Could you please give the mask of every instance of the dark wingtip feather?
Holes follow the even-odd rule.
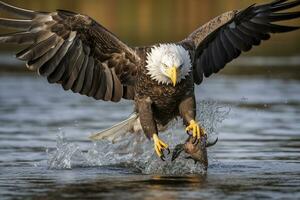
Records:
[[[23,50],[16,54],[17,58],[24,61],[33,60],[39,57],[48,51],[54,46],[56,45],[58,41],[58,37],[54,34],[53,33],[50,37],[44,40],[39,43],[33,45]]]
[[[274,13],[270,14],[267,16],[261,16],[262,18],[265,17],[270,21],[273,22],[279,21],[290,20],[298,18],[300,18],[300,11],[296,12],[292,12],[284,13]]]
[[[59,9],[57,9],[57,14],[64,19],[70,17],[75,16],[73,15],[77,15],[77,13],[71,11]]]
[[[16,7],[8,4],[2,1],[0,1],[0,10],[6,11],[7,12],[21,17],[30,18],[32,19],[33,18],[37,15],[37,13],[31,10],[28,10]]]
[[[29,28],[31,25],[32,21],[30,20],[22,20],[12,19],[0,18],[0,27],[6,28],[10,28],[15,29],[24,30],[29,29]]]
[[[275,5],[286,2],[287,1],[289,0],[274,0],[274,1],[269,4],[271,5]]]
[[[236,17],[236,21],[240,21],[242,19],[250,13],[252,12],[254,6],[256,6],[256,4],[253,4],[247,7],[247,8],[240,11],[238,13]]]
[[[270,10],[273,12],[276,12],[288,9],[293,8],[299,5],[300,5],[300,0],[294,0],[296,1],[292,1],[287,3],[275,4],[277,5],[272,6]]]
[[[294,31],[299,29],[300,27],[292,26],[286,26],[274,24],[270,24],[269,26],[271,27],[271,32],[274,33],[282,33]]]

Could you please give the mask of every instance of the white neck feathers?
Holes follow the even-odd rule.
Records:
[[[180,72],[179,76],[177,80],[177,83],[181,82],[181,80],[185,79],[186,75],[187,77],[192,68],[191,61],[188,51],[183,48],[182,46],[174,44],[161,44],[158,46],[154,46],[151,50],[151,52],[147,53],[147,57],[146,66],[148,73],[147,73],[152,79],[157,81],[158,83],[165,84],[171,84],[171,80],[170,79],[164,72],[164,67],[168,66],[169,67],[175,67],[173,66],[179,67],[179,72]]]

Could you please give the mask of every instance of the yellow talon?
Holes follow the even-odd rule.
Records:
[[[165,143],[161,140],[159,138],[157,134],[153,134],[154,145],[154,149],[155,149],[157,155],[158,155],[164,162],[165,158],[163,151],[166,150],[167,150],[169,155],[170,151],[167,144]]]
[[[205,136],[206,134],[206,133],[205,129],[200,126],[196,121],[192,120],[191,120],[189,124],[190,125],[186,127],[186,131],[188,132],[192,131],[192,136],[198,140],[202,139],[201,138],[201,136]]]

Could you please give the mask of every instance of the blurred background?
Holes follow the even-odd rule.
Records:
[[[59,9],[71,10],[76,12],[85,14],[90,16],[106,27],[114,33],[122,40],[126,43],[132,46],[149,45],[157,43],[180,41],[190,33],[201,25],[220,14],[233,9],[242,9],[254,3],[262,3],[267,1],[259,0],[254,1],[252,0],[184,0],[89,0],[53,0],[49,1],[29,0],[6,0],[5,2],[18,6],[34,10],[48,11],[50,12]],[[273,36],[272,42],[265,42],[259,48],[255,48],[250,52],[242,55],[247,57],[251,56],[251,59],[241,59],[231,64],[232,65],[270,66],[294,65],[300,65],[300,35],[298,31],[291,33]],[[2,71],[10,71],[16,69],[11,67],[22,65],[11,57],[11,51],[16,52],[16,46],[0,45],[0,63]],[[287,23],[293,25],[300,24],[300,20],[295,20]],[[237,71],[231,68],[224,71],[230,74]],[[251,74],[260,72],[258,71],[251,71]],[[5,13],[0,13],[0,16],[6,16]],[[248,68],[246,71],[241,71],[250,73]],[[295,69],[291,69],[293,73]]]

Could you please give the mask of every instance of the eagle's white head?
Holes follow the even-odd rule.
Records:
[[[173,44],[161,44],[161,45],[153,47],[147,55],[147,63],[146,67],[148,71],[148,75],[154,80],[162,84],[171,84],[175,86],[188,76],[192,68],[191,61],[188,51],[183,48],[182,46]]]

